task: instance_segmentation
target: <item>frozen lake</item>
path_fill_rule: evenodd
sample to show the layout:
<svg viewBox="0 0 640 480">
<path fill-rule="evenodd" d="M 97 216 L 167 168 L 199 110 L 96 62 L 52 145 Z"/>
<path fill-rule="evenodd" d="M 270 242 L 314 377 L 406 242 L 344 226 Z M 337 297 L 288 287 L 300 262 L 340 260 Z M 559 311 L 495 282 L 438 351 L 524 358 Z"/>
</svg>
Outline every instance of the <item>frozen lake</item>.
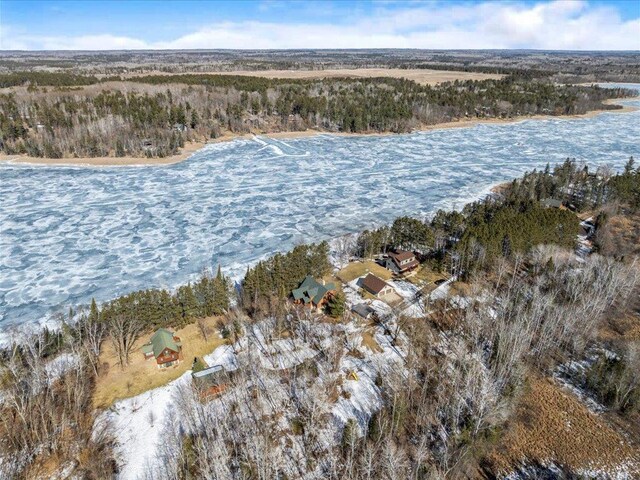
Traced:
<svg viewBox="0 0 640 480">
<path fill-rule="evenodd" d="M 640 111 L 625 113 L 604 113 L 592 118 L 531 120 L 510 124 L 491 124 L 402 135 L 346 137 L 326 135 L 283 141 L 261 138 L 210 145 L 182 163 L 173 166 L 85 168 L 0 165 L 0 325 L 41 321 L 57 311 L 66 311 L 69 306 L 89 303 L 92 297 L 102 301 L 133 290 L 154 287 L 171 287 L 188 281 L 205 268 L 221 264 L 225 273 L 239 275 L 253 261 L 276 251 L 285 251 L 299 243 L 326 239 L 391 221 L 402 214 L 426 215 L 440 208 L 458 207 L 485 194 L 492 185 L 520 175 L 525 171 L 564 161 L 569 156 L 593 166 L 606 163 L 619 170 L 631 155 L 640 159 Z M 635 99 L 627 104 L 640 105 Z"/>
</svg>

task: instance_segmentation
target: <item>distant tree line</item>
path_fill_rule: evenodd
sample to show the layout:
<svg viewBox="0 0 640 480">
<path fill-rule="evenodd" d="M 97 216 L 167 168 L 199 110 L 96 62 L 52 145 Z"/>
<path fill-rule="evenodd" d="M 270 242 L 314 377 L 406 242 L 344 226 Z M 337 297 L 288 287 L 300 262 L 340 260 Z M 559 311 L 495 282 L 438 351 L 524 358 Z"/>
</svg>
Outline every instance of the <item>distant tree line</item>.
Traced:
<svg viewBox="0 0 640 480">
<path fill-rule="evenodd" d="M 0 74 L 0 88 L 29 85 L 34 86 L 41 86 L 64 87 L 92 85 L 100 81 L 97 77 L 63 72 L 29 71 L 16 72 Z"/>
<path fill-rule="evenodd" d="M 165 156 L 175 154 L 185 141 L 215 138 L 226 132 L 301 130 L 309 128 L 338 132 L 407 132 L 424 125 L 452 121 L 462 118 L 504 118 L 534 114 L 561 115 L 582 113 L 594 109 L 614 109 L 620 107 L 601 103 L 605 99 L 631 95 L 628 90 L 593 87 L 558 85 L 548 81 L 530 80 L 509 76 L 500 80 L 458 81 L 425 87 L 407 79 L 385 78 L 354 79 L 334 78 L 315 80 L 273 79 L 233 75 L 151 75 L 134 77 L 124 82 L 115 82 L 111 79 L 101 87 L 83 88 L 97 82 L 97 78 L 66 74 L 7 73 L 5 85 L 28 85 L 27 90 L 0 94 L 0 151 L 10 154 L 27 154 L 34 157 Z M 48 83 L 56 87 L 48 90 L 41 85 Z"/>
<path fill-rule="evenodd" d="M 445 71 L 453 71 L 474 72 L 492 74 L 497 74 L 510 75 L 520 79 L 529 79 L 547 77 L 553 74 L 552 71 L 530 68 L 523 68 L 495 65 L 478 65 L 465 63 L 460 65 L 460 64 L 453 63 L 453 58 L 451 63 L 434 63 L 412 62 L 401 62 L 393 64 L 396 68 L 407 69 L 419 69 Z"/>
</svg>

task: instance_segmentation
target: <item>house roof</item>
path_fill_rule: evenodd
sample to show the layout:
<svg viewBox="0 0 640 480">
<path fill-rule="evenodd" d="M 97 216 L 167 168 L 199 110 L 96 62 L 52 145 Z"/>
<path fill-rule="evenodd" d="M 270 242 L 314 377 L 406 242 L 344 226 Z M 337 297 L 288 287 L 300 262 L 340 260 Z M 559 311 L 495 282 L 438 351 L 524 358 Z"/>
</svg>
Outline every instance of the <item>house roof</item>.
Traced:
<svg viewBox="0 0 640 480">
<path fill-rule="evenodd" d="M 179 340 L 175 340 L 174 333 L 164 328 L 159 328 L 151 337 L 150 342 L 142 347 L 143 353 L 147 354 L 152 352 L 156 358 L 167 348 L 178 353 L 182 344 Z"/>
<path fill-rule="evenodd" d="M 192 373 L 192 377 L 197 378 L 205 377 L 214 374 L 220 373 L 225 371 L 225 370 L 224 366 L 220 365 L 216 365 L 209 367 L 202 370 L 201 371 Z"/>
<path fill-rule="evenodd" d="M 364 318 L 366 318 L 373 313 L 374 313 L 374 309 L 372 308 L 368 305 L 364 303 L 361 303 L 354 305 L 351 310 L 355 313 Z"/>
<path fill-rule="evenodd" d="M 557 199 L 550 198 L 546 198 L 541 200 L 542 205 L 546 207 L 559 208 L 562 206 L 562 201 Z"/>
<path fill-rule="evenodd" d="M 361 286 L 374 294 L 377 294 L 385 288 L 390 286 L 388 284 L 378 277 L 370 273 L 363 279 Z"/>
<path fill-rule="evenodd" d="M 391 252 L 390 251 L 389 256 L 399 262 L 402 261 L 411 259 L 415 258 L 415 254 L 413 252 L 409 251 L 399 251 L 397 252 Z"/>
<path fill-rule="evenodd" d="M 307 275 L 300 286 L 292 291 L 292 295 L 296 301 L 302 300 L 306 304 L 312 302 L 317 305 L 319 304 L 328 292 L 335 289 L 335 285 L 332 283 L 328 283 L 324 285 L 320 283 L 311 276 Z"/>
</svg>

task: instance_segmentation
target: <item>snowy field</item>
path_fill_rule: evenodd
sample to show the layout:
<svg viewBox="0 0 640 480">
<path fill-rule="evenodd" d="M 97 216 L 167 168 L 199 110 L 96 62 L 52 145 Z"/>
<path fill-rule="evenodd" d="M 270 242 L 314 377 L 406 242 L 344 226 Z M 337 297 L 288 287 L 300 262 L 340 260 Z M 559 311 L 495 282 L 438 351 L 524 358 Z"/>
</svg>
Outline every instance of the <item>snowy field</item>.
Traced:
<svg viewBox="0 0 640 480">
<path fill-rule="evenodd" d="M 388 222 L 401 214 L 427 215 L 440 208 L 458 207 L 487 193 L 492 185 L 521 175 L 524 171 L 563 161 L 566 157 L 621 168 L 631 155 L 640 158 L 640 111 L 628 113 L 604 113 L 592 118 L 532 120 L 511 124 L 486 124 L 464 129 L 447 129 L 403 135 L 346 137 L 326 135 L 284 141 L 262 138 L 209 145 L 181 164 L 158 167 L 55 168 L 0 164 L 0 326 L 36 322 L 78 304 L 86 304 L 94 297 L 101 302 L 132 290 L 154 287 L 172 287 L 190 280 L 205 268 L 221 264 L 226 274 L 241 275 L 248 264 L 277 251 L 284 251 L 301 242 L 319 241 Z"/>
</svg>

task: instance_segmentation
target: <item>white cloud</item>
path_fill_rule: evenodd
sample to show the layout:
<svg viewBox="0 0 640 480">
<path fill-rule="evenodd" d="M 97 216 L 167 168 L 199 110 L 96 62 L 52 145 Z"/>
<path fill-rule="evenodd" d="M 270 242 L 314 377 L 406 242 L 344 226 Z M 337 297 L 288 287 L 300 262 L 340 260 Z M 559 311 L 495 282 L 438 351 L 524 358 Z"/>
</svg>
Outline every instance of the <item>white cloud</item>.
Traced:
<svg viewBox="0 0 640 480">
<path fill-rule="evenodd" d="M 560 49 L 571 50 L 640 50 L 640 18 L 624 21 L 615 9 L 604 6 L 592 6 L 584 1 L 559 1 L 529 5 L 492 1 L 470 5 L 434 3 L 388 9 L 383 4 L 370 15 L 337 25 L 329 23 L 283 23 L 257 20 L 238 22 L 219 22 L 173 39 L 159 42 L 147 42 L 138 38 L 102 34 L 70 37 L 64 36 L 36 36 L 14 32 L 5 27 L 0 33 L 0 49 L 91 50 L 124 49 L 222 49 L 365 48 L 483 49 L 496 48 Z"/>
</svg>

